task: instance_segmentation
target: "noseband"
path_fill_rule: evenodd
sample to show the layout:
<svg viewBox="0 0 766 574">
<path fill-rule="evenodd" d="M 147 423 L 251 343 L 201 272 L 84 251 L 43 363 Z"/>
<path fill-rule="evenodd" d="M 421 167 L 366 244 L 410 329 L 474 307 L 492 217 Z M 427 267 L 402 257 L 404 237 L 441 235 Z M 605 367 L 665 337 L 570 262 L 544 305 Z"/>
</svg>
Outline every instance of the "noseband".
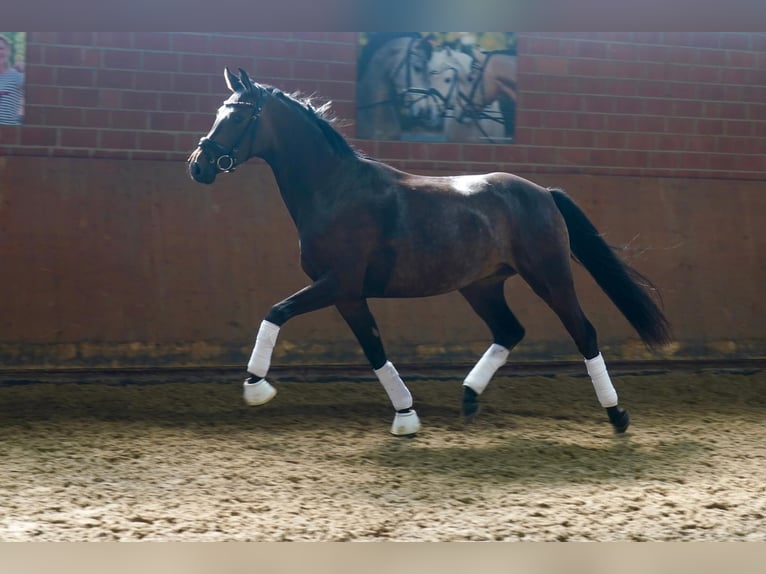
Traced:
<svg viewBox="0 0 766 574">
<path fill-rule="evenodd" d="M 254 126 L 261 114 L 263 102 L 263 97 L 262 93 L 257 103 L 253 104 L 245 102 L 240 102 L 228 104 L 234 106 L 246 106 L 251 108 L 251 114 L 246 123 L 240 135 L 231 148 L 227 148 L 207 136 L 201 138 L 197 146 L 216 158 L 209 163 L 214 164 L 218 172 L 233 172 L 239 162 L 237 158 L 237 154 L 240 146 L 245 137 Z"/>
</svg>

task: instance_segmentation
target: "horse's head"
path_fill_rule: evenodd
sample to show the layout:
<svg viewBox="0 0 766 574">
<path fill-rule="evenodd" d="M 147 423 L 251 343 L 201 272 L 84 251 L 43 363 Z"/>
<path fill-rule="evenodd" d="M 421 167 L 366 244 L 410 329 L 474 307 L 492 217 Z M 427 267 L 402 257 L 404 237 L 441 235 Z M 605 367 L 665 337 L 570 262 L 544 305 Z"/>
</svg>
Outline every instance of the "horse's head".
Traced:
<svg viewBox="0 0 766 574">
<path fill-rule="evenodd" d="M 427 38 L 412 38 L 401 38 L 395 43 L 391 57 L 394 63 L 391 67 L 390 79 L 400 104 L 400 115 L 404 123 L 417 124 L 430 128 L 440 128 L 441 119 L 439 94 L 431 86 L 428 64 L 433 52 L 433 48 Z"/>
<path fill-rule="evenodd" d="M 429 62 L 429 71 L 431 87 L 438 92 L 447 110 L 453 109 L 458 102 L 458 94 L 470 87 L 471 59 L 468 55 L 451 49 L 448 47 L 442 50 L 435 51 Z"/>
<path fill-rule="evenodd" d="M 239 68 L 239 77 L 226 68 L 225 73 L 225 81 L 232 94 L 218 110 L 215 120 L 208 134 L 200 139 L 198 146 L 188 158 L 190 176 L 197 182 L 211 184 L 219 173 L 235 171 L 236 166 L 253 156 L 256 130 L 266 95 L 265 89 L 251 80 L 245 71 Z"/>
</svg>

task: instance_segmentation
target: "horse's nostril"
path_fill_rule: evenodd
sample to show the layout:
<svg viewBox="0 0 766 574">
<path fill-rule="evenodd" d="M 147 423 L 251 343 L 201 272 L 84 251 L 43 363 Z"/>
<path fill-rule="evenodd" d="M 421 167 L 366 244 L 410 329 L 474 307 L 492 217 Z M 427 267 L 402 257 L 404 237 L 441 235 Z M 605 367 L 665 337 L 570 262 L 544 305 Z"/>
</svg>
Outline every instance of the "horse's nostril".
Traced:
<svg viewBox="0 0 766 574">
<path fill-rule="evenodd" d="M 190 172 L 193 177 L 197 177 L 201 174 L 201 170 L 198 163 L 193 161 L 190 165 Z"/>
</svg>

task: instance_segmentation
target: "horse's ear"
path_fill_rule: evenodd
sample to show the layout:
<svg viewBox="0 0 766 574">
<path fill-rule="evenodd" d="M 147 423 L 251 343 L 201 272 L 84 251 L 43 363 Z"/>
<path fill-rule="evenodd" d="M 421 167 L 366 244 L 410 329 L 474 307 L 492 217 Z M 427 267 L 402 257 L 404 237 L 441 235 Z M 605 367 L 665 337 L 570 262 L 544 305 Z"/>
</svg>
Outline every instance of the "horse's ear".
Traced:
<svg viewBox="0 0 766 574">
<path fill-rule="evenodd" d="M 424 37 L 418 41 L 417 47 L 423 50 L 426 56 L 429 60 L 433 53 L 433 45 L 428 37 Z"/>
<path fill-rule="evenodd" d="M 231 72 L 227 66 L 225 69 L 225 79 L 227 87 L 233 92 L 243 91 L 245 89 L 240 79 Z"/>
<path fill-rule="evenodd" d="M 252 81 L 249 77 L 245 70 L 241 68 L 239 68 L 241 83 L 243 84 L 245 91 L 250 92 L 255 91 L 255 87 Z"/>
</svg>

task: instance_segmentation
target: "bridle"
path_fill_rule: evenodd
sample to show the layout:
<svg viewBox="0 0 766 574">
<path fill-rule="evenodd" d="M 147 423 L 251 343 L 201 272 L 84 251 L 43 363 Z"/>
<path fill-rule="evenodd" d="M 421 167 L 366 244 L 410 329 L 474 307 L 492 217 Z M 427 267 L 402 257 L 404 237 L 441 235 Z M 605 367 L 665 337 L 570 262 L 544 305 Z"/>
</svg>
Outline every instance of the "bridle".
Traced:
<svg viewBox="0 0 766 574">
<path fill-rule="evenodd" d="M 256 103 L 243 102 L 233 102 L 225 105 L 251 108 L 251 113 L 248 119 L 245 123 L 241 133 L 231 148 L 227 148 L 207 136 L 202 137 L 199 141 L 198 148 L 204 150 L 216 158 L 209 162 L 214 165 L 219 172 L 231 172 L 235 171 L 237 163 L 241 163 L 237 156 L 240 146 L 245 138 L 256 125 L 262 111 L 264 97 L 262 91 L 259 98 Z M 187 161 L 191 161 L 191 155 Z"/>
<path fill-rule="evenodd" d="M 443 98 L 439 92 L 432 87 L 426 88 L 422 88 L 412 87 L 411 58 L 414 52 L 413 45 L 417 40 L 417 38 L 411 38 L 405 54 L 397 65 L 393 70 L 391 76 L 396 78 L 404 66 L 405 72 L 405 88 L 397 92 L 392 98 L 376 101 L 371 103 L 358 106 L 358 109 L 365 109 L 394 104 L 401 109 L 407 109 L 411 108 L 421 100 L 429 98 L 435 98 L 443 101 Z M 407 96 L 417 96 L 408 100 Z"/>
</svg>

